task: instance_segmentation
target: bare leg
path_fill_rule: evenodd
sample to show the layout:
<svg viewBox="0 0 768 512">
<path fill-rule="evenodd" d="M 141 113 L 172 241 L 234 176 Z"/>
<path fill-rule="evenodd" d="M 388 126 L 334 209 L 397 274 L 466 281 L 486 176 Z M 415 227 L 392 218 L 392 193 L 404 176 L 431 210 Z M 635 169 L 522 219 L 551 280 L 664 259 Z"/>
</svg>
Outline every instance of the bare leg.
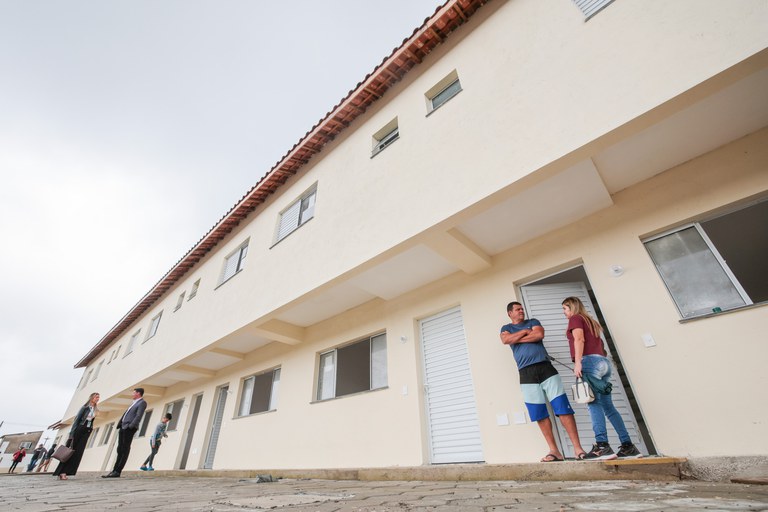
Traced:
<svg viewBox="0 0 768 512">
<path fill-rule="evenodd" d="M 555 441 L 552 424 L 550 419 L 551 418 L 547 417 L 537 422 L 539 427 L 549 447 L 549 452 L 562 460 L 563 457 L 559 450 Z M 577 438 L 578 441 L 578 435 Z"/>
<path fill-rule="evenodd" d="M 576 455 L 585 452 L 585 451 L 581 445 L 575 420 L 574 415 L 571 414 L 567 415 L 563 415 L 559 416 L 561 422 L 565 428 L 574 448 Z"/>
</svg>

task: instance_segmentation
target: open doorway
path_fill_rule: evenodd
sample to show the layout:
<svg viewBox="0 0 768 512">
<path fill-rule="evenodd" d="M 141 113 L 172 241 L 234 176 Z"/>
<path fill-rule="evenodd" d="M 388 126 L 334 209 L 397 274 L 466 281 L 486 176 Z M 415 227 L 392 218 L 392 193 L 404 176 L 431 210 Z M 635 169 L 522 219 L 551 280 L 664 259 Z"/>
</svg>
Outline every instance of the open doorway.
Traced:
<svg viewBox="0 0 768 512">
<path fill-rule="evenodd" d="M 578 296 L 590 313 L 599 321 L 603 328 L 605 345 L 614 367 L 612 381 L 614 386 L 613 401 L 617 409 L 621 414 L 633 441 L 642 452 L 653 455 L 657 453 L 617 349 L 583 266 L 578 266 L 521 286 L 521 293 L 528 317 L 538 318 L 545 330 L 544 344 L 550 355 L 556 360 L 553 364 L 562 377 L 565 388 L 569 390 L 571 385 L 575 382 L 567 339 L 565 333 L 567 322 L 561 308 L 561 301 L 569 296 Z M 588 410 L 585 405 L 573 404 L 580 436 L 584 445 L 590 445 L 585 441 L 593 436 Z M 574 452 L 569 439 L 558 423 L 553 421 L 558 427 L 557 435 L 561 448 L 566 456 L 573 456 Z M 620 444 L 615 431 L 609 427 L 609 441 L 613 447 Z"/>
</svg>

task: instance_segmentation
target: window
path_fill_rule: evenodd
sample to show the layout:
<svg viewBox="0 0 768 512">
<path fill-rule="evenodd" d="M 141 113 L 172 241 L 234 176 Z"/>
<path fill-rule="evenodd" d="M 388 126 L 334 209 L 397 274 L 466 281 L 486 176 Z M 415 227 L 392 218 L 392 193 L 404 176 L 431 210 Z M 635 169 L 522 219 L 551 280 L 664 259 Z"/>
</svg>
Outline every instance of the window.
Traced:
<svg viewBox="0 0 768 512">
<path fill-rule="evenodd" d="M 741 307 L 768 300 L 768 270 L 765 265 L 768 255 L 768 201 L 762 201 L 734 212 L 704 221 L 693 223 L 644 241 L 645 246 L 683 318 L 690 318 Z"/>
<path fill-rule="evenodd" d="M 387 386 L 387 369 L 386 334 L 381 334 L 370 338 L 320 354 L 317 400 L 324 400 L 360 392 L 382 388 Z"/>
<path fill-rule="evenodd" d="M 193 284 L 188 299 L 187 298 L 188 301 L 195 297 L 198 291 L 201 279 L 197 279 Z"/>
<path fill-rule="evenodd" d="M 175 311 L 179 310 L 182 306 L 184 301 L 185 293 L 187 292 L 182 292 L 179 296 L 177 302 L 176 307 L 175 305 L 174 311 Z"/>
<path fill-rule="evenodd" d="M 613 2 L 613 0 L 573 0 L 574 4 L 580 9 L 586 18 L 585 21 L 588 20 L 599 12 Z"/>
<path fill-rule="evenodd" d="M 434 111 L 456 95 L 462 91 L 461 85 L 456 70 L 454 70 L 426 93 L 428 114 Z"/>
<path fill-rule="evenodd" d="M 386 125 L 383 128 L 373 135 L 373 144 L 372 157 L 373 157 L 399 138 L 399 127 L 397 118 L 395 118 Z"/>
<path fill-rule="evenodd" d="M 114 423 L 111 423 L 107 425 L 106 424 L 103 436 L 101 440 L 100 445 L 104 445 L 108 443 L 112 432 L 114 427 Z"/>
<path fill-rule="evenodd" d="M 314 216 L 315 203 L 316 197 L 316 184 L 311 189 L 306 192 L 297 200 L 281 213 L 276 238 L 276 242 L 278 242 L 287 236 Z"/>
<path fill-rule="evenodd" d="M 123 357 L 125 357 L 130 354 L 133 350 L 139 337 L 141 330 L 142 329 L 139 329 L 132 335 L 127 346 L 126 352 L 125 353 Z"/>
<path fill-rule="evenodd" d="M 24 441 L 26 442 L 21 442 L 19 446 L 19 449 L 24 448 L 28 450 L 32 448 L 32 442 L 30 441 Z"/>
<path fill-rule="evenodd" d="M 222 272 L 220 283 L 223 283 L 242 270 L 243 266 L 243 262 L 248 252 L 248 239 L 244 243 L 239 246 L 236 250 L 226 257 L 224 266 Z"/>
<path fill-rule="evenodd" d="M 115 350 L 113 350 L 108 361 L 107 360 L 107 364 L 110 364 L 112 360 L 114 360 L 118 357 L 121 347 L 122 346 L 118 346 Z"/>
<path fill-rule="evenodd" d="M 172 418 L 169 422 L 167 428 L 168 431 L 172 431 L 176 430 L 177 426 L 184 402 L 184 398 L 171 403 L 166 404 L 163 416 L 167 413 L 172 413 Z"/>
<path fill-rule="evenodd" d="M 87 372 L 84 371 L 78 384 L 76 389 L 80 389 L 84 386 L 84 382 L 86 382 L 86 378 Z"/>
<path fill-rule="evenodd" d="M 163 312 L 162 311 L 152 318 L 146 339 L 143 341 L 146 341 L 155 336 L 157 332 L 161 318 Z"/>
<path fill-rule="evenodd" d="M 93 373 L 93 368 L 91 368 L 87 373 L 85 378 L 83 379 L 81 389 L 84 389 L 88 383 L 92 380 L 91 377 Z"/>
<path fill-rule="evenodd" d="M 104 363 L 104 360 L 103 360 L 99 362 L 93 374 L 91 381 L 95 381 L 97 378 Z"/>
<path fill-rule="evenodd" d="M 256 413 L 275 410 L 277 407 L 277 396 L 280 379 L 280 367 L 271 371 L 245 378 L 243 382 L 240 400 L 239 416 L 245 416 Z"/>
<path fill-rule="evenodd" d="M 97 427 L 93 429 L 92 434 L 89 439 L 86 448 L 92 448 L 94 445 L 97 438 L 100 427 Z"/>
<path fill-rule="evenodd" d="M 150 409 L 145 411 L 137 436 L 140 437 L 144 437 L 146 434 L 153 410 Z"/>
</svg>

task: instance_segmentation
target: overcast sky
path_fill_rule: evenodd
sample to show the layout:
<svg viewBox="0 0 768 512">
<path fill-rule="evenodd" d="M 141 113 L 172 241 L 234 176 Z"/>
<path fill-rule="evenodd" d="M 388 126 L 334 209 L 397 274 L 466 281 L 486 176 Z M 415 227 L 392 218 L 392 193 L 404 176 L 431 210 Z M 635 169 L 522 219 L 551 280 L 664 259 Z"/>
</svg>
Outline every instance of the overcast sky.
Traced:
<svg viewBox="0 0 768 512">
<path fill-rule="evenodd" d="M 73 367 L 127 311 L 316 123 L 437 8 L 444 0 L 278 0 L 0 0 L 0 299 L 0 422 L 0 434 L 39 430 L 62 418 L 83 370 Z"/>
</svg>

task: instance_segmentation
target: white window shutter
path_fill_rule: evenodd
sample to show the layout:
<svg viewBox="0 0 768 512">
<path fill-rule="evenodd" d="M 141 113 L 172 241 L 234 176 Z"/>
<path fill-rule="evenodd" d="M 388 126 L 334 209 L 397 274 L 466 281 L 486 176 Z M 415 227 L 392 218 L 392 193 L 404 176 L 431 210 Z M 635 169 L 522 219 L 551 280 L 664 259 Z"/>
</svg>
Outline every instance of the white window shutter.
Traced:
<svg viewBox="0 0 768 512">
<path fill-rule="evenodd" d="M 236 272 L 239 260 L 240 250 L 231 255 L 226 261 L 221 280 L 222 283 L 232 277 Z"/>
<path fill-rule="evenodd" d="M 299 226 L 299 216 L 301 204 L 301 201 L 297 201 L 282 214 L 278 231 L 277 240 L 281 240 Z"/>
<path fill-rule="evenodd" d="M 589 19 L 613 2 L 613 0 L 572 0 L 576 5 L 582 12 L 587 19 Z"/>
</svg>

